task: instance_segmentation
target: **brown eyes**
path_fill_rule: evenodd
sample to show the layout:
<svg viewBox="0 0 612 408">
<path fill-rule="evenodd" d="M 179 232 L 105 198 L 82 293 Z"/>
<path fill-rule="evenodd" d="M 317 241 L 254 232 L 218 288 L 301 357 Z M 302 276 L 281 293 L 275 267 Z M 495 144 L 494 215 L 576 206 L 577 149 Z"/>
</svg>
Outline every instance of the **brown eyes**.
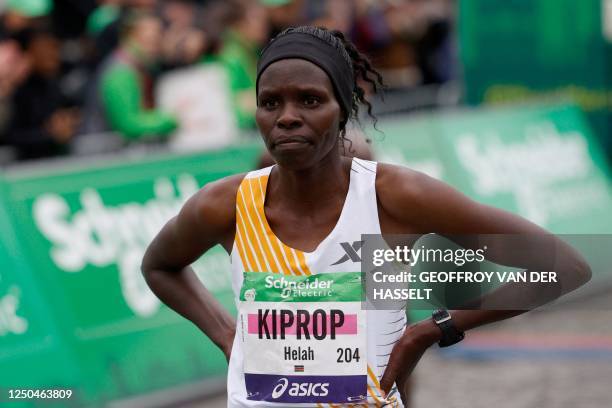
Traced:
<svg viewBox="0 0 612 408">
<path fill-rule="evenodd" d="M 318 106 L 321 102 L 321 98 L 317 96 L 312 95 L 308 95 L 303 97 L 301 101 L 302 105 L 310 108 Z M 267 110 L 272 110 L 276 108 L 280 105 L 280 101 L 277 99 L 263 99 L 259 104 L 259 106 Z"/>
<path fill-rule="evenodd" d="M 276 100 L 272 100 L 268 99 L 261 102 L 260 101 L 260 106 L 261 106 L 266 109 L 269 110 L 276 108 L 279 104 L 280 103 Z"/>
<path fill-rule="evenodd" d="M 315 96 L 306 96 L 303 101 L 304 105 L 311 107 L 316 106 L 321 102 L 320 98 L 319 98 Z"/>
</svg>

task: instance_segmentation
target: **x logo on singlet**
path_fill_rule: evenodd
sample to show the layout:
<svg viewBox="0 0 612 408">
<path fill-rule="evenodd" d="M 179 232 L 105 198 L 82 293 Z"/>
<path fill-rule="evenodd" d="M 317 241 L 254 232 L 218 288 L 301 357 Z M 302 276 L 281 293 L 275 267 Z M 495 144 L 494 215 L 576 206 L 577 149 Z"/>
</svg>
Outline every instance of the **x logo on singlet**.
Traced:
<svg viewBox="0 0 612 408">
<path fill-rule="evenodd" d="M 330 266 L 341 264 L 349 260 L 353 262 L 361 262 L 361 258 L 359 252 L 365 241 L 355 241 L 351 244 L 348 242 L 341 242 L 340 245 L 344 249 L 345 253 L 340 259 Z"/>
</svg>

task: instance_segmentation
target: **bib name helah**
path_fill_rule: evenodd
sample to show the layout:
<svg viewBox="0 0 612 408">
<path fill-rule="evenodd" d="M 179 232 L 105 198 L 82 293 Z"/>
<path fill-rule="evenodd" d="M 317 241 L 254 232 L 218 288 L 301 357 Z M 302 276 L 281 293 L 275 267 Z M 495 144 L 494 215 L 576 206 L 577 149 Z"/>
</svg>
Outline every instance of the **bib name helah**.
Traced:
<svg viewBox="0 0 612 408">
<path fill-rule="evenodd" d="M 284 360 L 300 361 L 307 360 L 314 361 L 314 350 L 310 347 L 303 348 L 299 346 L 294 348 L 295 347 L 285 346 L 284 349 Z"/>
</svg>

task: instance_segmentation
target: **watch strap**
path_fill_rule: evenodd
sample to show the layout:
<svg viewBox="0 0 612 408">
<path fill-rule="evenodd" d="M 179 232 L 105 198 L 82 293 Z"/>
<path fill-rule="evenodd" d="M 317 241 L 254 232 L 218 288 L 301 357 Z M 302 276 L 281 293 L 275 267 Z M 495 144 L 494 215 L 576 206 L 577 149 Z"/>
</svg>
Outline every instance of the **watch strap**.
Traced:
<svg viewBox="0 0 612 408">
<path fill-rule="evenodd" d="M 438 344 L 441 347 L 447 347 L 455 344 L 463 340 L 465 336 L 464 332 L 459 331 L 454 325 L 451 314 L 446 310 L 437 310 L 432 313 L 432 318 L 441 331 L 441 338 Z"/>
<path fill-rule="evenodd" d="M 447 320 L 438 324 L 438 326 L 442 333 L 442 337 L 438 343 L 439 347 L 447 347 L 455 344 L 463 340 L 465 336 L 464 332 L 459 331 L 453 324 L 452 320 Z"/>
</svg>

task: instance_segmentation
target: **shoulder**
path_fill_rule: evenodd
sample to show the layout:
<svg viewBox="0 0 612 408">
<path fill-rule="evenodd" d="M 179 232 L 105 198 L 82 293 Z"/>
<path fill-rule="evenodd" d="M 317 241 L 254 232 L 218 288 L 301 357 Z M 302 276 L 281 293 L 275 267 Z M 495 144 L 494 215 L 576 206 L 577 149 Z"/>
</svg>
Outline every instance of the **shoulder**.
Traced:
<svg viewBox="0 0 612 408">
<path fill-rule="evenodd" d="M 244 174 L 240 174 L 221 179 L 207 184 L 189 199 L 184 205 L 177 216 L 170 219 L 150 244 L 145 256 L 147 265 L 164 265 L 169 268 L 180 269 L 192 263 L 213 246 L 220 244 L 230 253 L 233 242 L 235 213 L 235 195 Z"/>
<path fill-rule="evenodd" d="M 234 237 L 236 216 L 235 212 L 236 204 L 236 194 L 245 174 L 232 175 L 216 181 L 208 183 L 186 202 L 175 219 L 177 235 L 187 237 L 191 240 L 196 240 L 203 243 L 208 242 L 222 244 L 229 252 Z"/>
<path fill-rule="evenodd" d="M 432 228 L 437 229 L 449 229 L 461 219 L 472 215 L 479 211 L 480 205 L 447 184 L 420 172 L 401 166 L 379 163 L 377 168 L 376 189 L 380 209 L 389 217 L 400 224 L 419 230 L 428 231 Z"/>
<path fill-rule="evenodd" d="M 236 197 L 240 184 L 247 174 L 244 173 L 226 177 L 206 184 L 189 200 L 184 209 L 194 212 L 191 215 L 198 219 L 204 219 L 208 225 L 214 224 L 218 227 L 233 227 L 235 220 L 235 213 Z"/>
<path fill-rule="evenodd" d="M 236 194 L 240 185 L 248 173 L 241 173 L 234 175 L 228 176 L 206 184 L 202 187 L 198 193 L 202 201 L 218 203 L 227 203 L 231 201 L 235 203 Z"/>
<path fill-rule="evenodd" d="M 439 182 L 423 173 L 401 166 L 393 165 L 379 162 L 377 167 L 376 190 L 382 205 L 391 209 L 397 205 L 398 201 L 402 201 L 408 199 L 413 203 L 417 204 L 426 200 L 426 196 L 434 190 Z"/>
</svg>

